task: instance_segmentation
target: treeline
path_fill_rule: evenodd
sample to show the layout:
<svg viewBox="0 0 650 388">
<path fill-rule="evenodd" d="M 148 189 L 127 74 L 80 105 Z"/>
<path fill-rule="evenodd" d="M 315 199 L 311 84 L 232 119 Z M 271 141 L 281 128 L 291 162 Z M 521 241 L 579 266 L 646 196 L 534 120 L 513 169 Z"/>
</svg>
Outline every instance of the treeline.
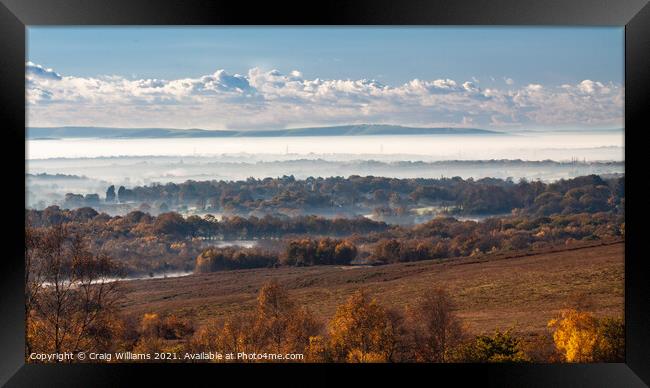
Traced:
<svg viewBox="0 0 650 388">
<path fill-rule="evenodd" d="M 194 216 L 184 217 L 178 213 L 170 212 L 155 216 L 136 210 L 125 215 L 112 217 L 105 213 L 100 213 L 92 208 L 87 207 L 70 210 L 51 205 L 43 210 L 26 209 L 26 222 L 33 227 L 45 227 L 69 223 L 86 224 L 94 228 L 105 226 L 120 234 L 150 234 L 175 238 L 198 237 L 211 237 L 218 236 L 224 239 L 251 238 L 275 238 L 287 235 L 298 235 L 307 234 L 314 235 L 345 236 L 353 234 L 364 234 L 385 230 L 390 227 L 384 222 L 374 221 L 364 217 L 344 218 L 327 218 L 315 215 L 291 217 L 279 215 L 275 216 L 266 215 L 260 218 L 253 216 L 246 218 L 239 216 L 225 217 L 220 220 L 210 215 L 204 217 Z"/>
<path fill-rule="evenodd" d="M 107 253 L 126 265 L 127 273 L 139 273 L 196 270 L 196 259 L 207 248 L 213 250 L 203 258 L 214 256 L 223 264 L 202 266 L 200 271 L 269 267 L 280 265 L 304 265 L 349 264 L 353 259 L 360 263 L 377 264 L 449 258 L 523 250 L 536 250 L 558 245 L 570 245 L 574 241 L 607 240 L 624 238 L 625 232 L 624 214 L 615 212 L 538 216 L 523 215 L 486 219 L 482 221 L 460 221 L 454 218 L 436 218 L 428 222 L 413 226 L 391 226 L 364 218 L 344 219 L 328 219 L 316 216 L 286 217 L 228 217 L 219 221 L 215 218 L 193 216 L 185 218 L 176 213 L 166 213 L 156 217 L 137 211 L 121 216 L 111 217 L 89 208 L 62 210 L 56 207 L 50 207 L 42 211 L 27 210 L 27 226 L 38 230 L 61 224 L 87 237 L 93 251 Z M 254 239 L 258 242 L 274 241 L 274 250 L 234 248 L 224 249 L 214 248 L 217 239 Z"/>
<path fill-rule="evenodd" d="M 283 265 L 301 266 L 312 265 L 347 265 L 353 262 L 375 265 L 426 260 L 439 260 L 477 255 L 506 254 L 513 252 L 531 252 L 548 250 L 558 246 L 570 248 L 580 242 L 603 241 L 614 241 L 624 238 L 624 221 L 621 216 L 604 213 L 586 214 L 565 216 L 561 215 L 533 219 L 521 218 L 489 219 L 483 222 L 461 221 L 451 218 L 438 219 L 415 227 L 396 227 L 384 232 L 362 236 L 355 236 L 344 240 L 324 239 L 285 239 L 285 252 L 269 252 L 255 248 L 208 248 L 197 257 L 196 272 L 209 272 L 230 269 L 273 267 Z"/>
<path fill-rule="evenodd" d="M 226 247 L 222 248 L 207 248 L 196 257 L 195 273 L 203 273 L 227 270 L 256 268 L 273 267 L 278 265 L 278 254 L 254 248 L 245 248 Z"/>
<path fill-rule="evenodd" d="M 558 245 L 569 246 L 578 241 L 606 241 L 625 238 L 625 222 L 624 215 L 608 213 L 581 213 L 568 215 L 555 215 L 548 217 L 528 217 L 524 216 L 496 218 L 490 218 L 480 222 L 468 221 L 460 221 L 453 218 L 440 218 L 412 227 L 395 227 L 383 232 L 370 234 L 361 240 L 369 247 L 367 261 L 376 264 L 462 257 L 466 256 L 524 250 L 529 251 L 541 250 Z"/>
<path fill-rule="evenodd" d="M 329 265 L 349 265 L 357 256 L 357 247 L 349 241 L 328 238 L 316 239 L 305 238 L 297 240 L 289 240 L 286 244 L 285 252 L 278 253 L 256 248 L 222 247 L 224 248 L 211 247 L 204 250 L 196 258 L 195 272 L 202 273 L 226 270 L 276 267 L 281 265 L 296 266 Z"/>
<path fill-rule="evenodd" d="M 322 265 L 348 265 L 356 258 L 358 250 L 356 246 L 348 241 L 327 238 L 318 240 L 310 239 L 292 240 L 287 243 L 285 255 L 281 257 L 281 264 L 297 266 Z"/>
<path fill-rule="evenodd" d="M 436 179 L 422 178 L 404 179 L 354 175 L 349 177 L 309 178 L 297 181 L 293 176 L 259 179 L 250 178 L 244 181 L 189 181 L 179 184 L 171 183 L 129 188 L 121 187 L 116 192 L 114 186 L 107 188 L 105 203 L 128 202 L 157 213 L 175 209 L 194 207 L 200 211 L 250 215 L 259 214 L 324 212 L 333 213 L 358 210 L 371 211 L 378 209 L 377 214 L 403 213 L 407 210 L 428 205 L 442 206 L 462 215 L 498 214 L 520 209 L 534 215 L 548 215 L 559 213 L 621 211 L 624 205 L 624 178 L 603 179 L 595 174 L 551 183 L 522 180 L 516 183 L 509 179 L 484 178 L 476 180 L 457 177 Z M 75 194 L 69 194 L 63 206 L 70 207 L 88 206 L 95 203 L 96 196 L 85 198 Z"/>
<path fill-rule="evenodd" d="M 215 240 L 250 239 L 280 239 L 289 236 L 309 236 L 313 238 L 320 236 L 349 236 L 355 234 L 364 234 L 389 229 L 388 225 L 361 217 L 348 219 L 343 218 L 331 219 L 315 216 L 285 217 L 227 217 L 221 220 L 211 217 L 203 217 L 193 216 L 185 218 L 177 213 L 167 213 L 155 216 L 139 211 L 135 211 L 122 216 L 113 217 L 90 208 L 82 208 L 71 210 L 65 210 L 55 206 L 51 206 L 41 211 L 33 210 L 26 210 L 26 226 L 35 229 L 46 229 L 53 226 L 63 225 L 89 238 L 91 248 L 97 252 L 105 252 L 126 265 L 126 272 L 130 274 L 142 274 L 172 271 L 193 271 L 195 267 L 195 260 L 205 247 Z"/>
</svg>

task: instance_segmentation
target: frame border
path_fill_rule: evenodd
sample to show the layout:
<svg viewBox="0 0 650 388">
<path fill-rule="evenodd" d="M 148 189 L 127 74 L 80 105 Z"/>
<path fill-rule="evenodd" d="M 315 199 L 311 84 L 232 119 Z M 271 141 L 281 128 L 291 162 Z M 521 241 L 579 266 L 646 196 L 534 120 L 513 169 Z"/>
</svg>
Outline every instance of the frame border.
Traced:
<svg viewBox="0 0 650 388">
<path fill-rule="evenodd" d="M 629 136 L 639 141 L 648 105 L 650 84 L 650 6 L 647 0 L 549 0 L 542 2 L 531 0 L 458 0 L 451 4 L 421 0 L 403 0 L 398 3 L 387 0 L 371 0 L 321 2 L 309 11 L 306 3 L 291 2 L 250 5 L 220 0 L 203 0 L 190 6 L 179 0 L 115 0 L 108 2 L 76 0 L 0 0 L 0 41 L 3 54 L 0 58 L 0 114 L 11 153 L 1 153 L 6 166 L 12 166 L 24 151 L 25 99 L 24 70 L 26 54 L 26 25 L 207 25 L 211 24 L 286 25 L 582 25 L 625 26 L 625 128 Z M 259 376 L 269 382 L 302 372 L 318 378 L 317 384 L 345 382 L 337 372 L 349 372 L 354 379 L 402 379 L 411 374 L 451 377 L 458 382 L 473 382 L 495 386 L 646 386 L 650 384 L 650 266 L 642 255 L 642 224 L 645 214 L 641 183 L 632 182 L 632 191 L 627 190 L 626 202 L 633 204 L 634 212 L 626 212 L 625 287 L 626 362 L 609 364 L 402 364 L 387 366 L 370 365 L 362 367 L 347 365 L 277 365 L 255 364 L 263 373 L 247 373 L 251 367 L 244 365 L 213 366 L 184 364 L 168 368 L 166 364 L 120 364 L 116 365 L 76 364 L 67 366 L 24 364 L 23 250 L 20 243 L 24 238 L 24 230 L 9 226 L 3 236 L 10 247 L 1 261 L 0 284 L 0 342 L 4 351 L 0 364 L 0 383 L 9 386 L 55 385 L 110 386 L 128 382 L 138 373 L 168 383 L 185 384 L 200 371 L 212 381 L 224 375 L 237 376 L 240 382 Z M 12 204 L 24 201 L 24 172 L 17 167 L 4 170 L 11 184 L 5 186 Z M 640 142 L 626 142 L 625 150 L 627 185 L 633 166 L 642 166 L 643 150 L 632 151 Z M 24 223 L 24 210 L 11 205 L 5 209 L 12 225 Z"/>
</svg>

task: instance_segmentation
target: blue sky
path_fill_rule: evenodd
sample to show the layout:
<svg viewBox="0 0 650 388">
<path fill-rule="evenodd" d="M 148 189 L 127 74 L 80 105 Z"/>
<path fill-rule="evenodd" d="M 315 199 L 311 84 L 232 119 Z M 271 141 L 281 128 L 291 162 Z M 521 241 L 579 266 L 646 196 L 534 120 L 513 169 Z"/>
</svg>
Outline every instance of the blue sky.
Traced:
<svg viewBox="0 0 650 388">
<path fill-rule="evenodd" d="M 29 27 L 27 41 L 28 59 L 33 65 L 69 79 L 57 84 L 32 77 L 33 92 L 31 121 L 37 123 L 103 123 L 113 115 L 88 104 L 99 100 L 141 105 L 164 110 L 168 116 L 161 122 L 181 126 L 207 126 L 215 128 L 317 125 L 354 121 L 387 121 L 415 125 L 450 124 L 483 126 L 516 125 L 558 126 L 563 124 L 529 112 L 531 104 L 541 103 L 541 96 L 522 101 L 517 112 L 504 112 L 517 90 L 537 91 L 554 89 L 569 91 L 569 86 L 594 94 L 597 87 L 601 99 L 606 94 L 622 96 L 624 57 L 624 29 L 618 27 L 522 28 L 500 27 L 406 27 L 372 28 L 362 27 L 308 28 L 192 27 L 186 28 L 136 27 Z M 285 116 L 236 122 L 234 117 L 216 122 L 210 119 L 221 112 L 202 110 L 203 118 L 192 123 L 178 119 L 180 112 L 164 107 L 187 96 L 168 83 L 173 91 L 161 97 L 161 85 L 153 93 L 150 86 L 144 91 L 140 84 L 127 86 L 116 80 L 193 80 L 193 90 L 202 90 L 200 103 L 206 104 L 207 94 L 220 94 L 219 104 L 256 104 L 248 113 L 260 113 L 260 109 L 276 107 L 281 95 Z M 433 110 L 448 100 L 420 100 L 422 111 L 391 115 L 377 110 L 368 99 L 380 90 L 361 81 L 377 80 L 380 86 L 399 87 L 415 80 L 431 82 L 425 85 L 413 85 L 407 90 L 395 90 L 383 96 L 393 102 L 398 94 L 412 96 L 415 89 L 426 90 L 432 95 L 440 95 L 442 91 L 475 92 L 476 105 L 463 107 L 467 112 L 450 113 L 448 108 Z M 321 119 L 303 105 L 288 106 L 289 100 L 299 98 L 317 104 L 303 94 L 305 88 L 312 90 L 314 80 L 356 81 L 355 85 L 317 84 L 322 97 L 323 89 L 368 94 L 353 101 L 341 101 L 352 111 L 367 108 L 365 117 L 354 120 L 348 112 L 330 112 Z M 579 120 L 570 112 L 573 122 L 566 121 L 565 126 L 610 126 L 622 119 L 622 107 L 619 117 L 590 121 L 598 112 Z M 294 92 L 288 100 L 288 93 L 264 94 L 279 82 L 286 83 Z M 481 101 L 495 97 L 500 92 L 505 106 L 486 109 Z M 87 109 L 66 120 L 64 112 L 58 112 L 64 102 L 68 104 L 67 114 L 74 113 L 82 101 Z M 154 122 L 134 115 L 126 117 L 141 124 Z M 242 92 L 240 97 L 220 98 L 235 90 Z M 88 86 L 88 79 L 97 79 L 103 86 Z M 220 70 L 216 81 L 199 81 L 206 76 L 213 77 Z M 117 90 L 114 100 L 107 97 L 107 90 Z M 436 81 L 452 80 L 455 84 L 447 87 Z M 263 75 L 254 83 L 252 69 Z M 304 113 L 293 118 L 289 115 L 298 108 Z M 461 95 L 454 95 L 449 103 L 458 103 Z M 586 109 L 584 103 L 577 100 L 576 109 Z M 299 96 L 294 83 L 297 79 L 301 80 Z M 234 88 L 243 82 L 247 84 L 246 90 Z M 603 100 L 593 106 L 602 109 Z M 108 82 L 105 76 L 118 76 Z M 102 92 L 91 96 L 91 89 Z M 284 78 L 272 73 L 275 68 Z M 142 97 L 143 93 L 150 97 L 146 102 Z"/>
<path fill-rule="evenodd" d="M 414 78 L 428 79 L 435 78 L 468 79 L 475 77 L 486 83 L 493 78 L 509 77 L 519 83 L 563 83 L 594 79 L 622 82 L 624 30 L 618 27 L 582 28 L 502 28 L 494 27 L 480 28 L 428 27 L 357 28 L 247 28 L 243 27 L 227 28 L 205 27 L 181 28 L 104 28 L 30 27 L 28 35 L 28 56 L 31 61 L 55 69 L 60 73 L 80 76 L 115 75 L 142 78 L 165 78 L 196 77 L 222 68 L 231 73 L 245 73 L 249 68 L 256 67 L 267 70 L 276 69 L 286 72 L 299 68 L 307 78 L 373 78 L 389 84 L 403 83 Z"/>
</svg>

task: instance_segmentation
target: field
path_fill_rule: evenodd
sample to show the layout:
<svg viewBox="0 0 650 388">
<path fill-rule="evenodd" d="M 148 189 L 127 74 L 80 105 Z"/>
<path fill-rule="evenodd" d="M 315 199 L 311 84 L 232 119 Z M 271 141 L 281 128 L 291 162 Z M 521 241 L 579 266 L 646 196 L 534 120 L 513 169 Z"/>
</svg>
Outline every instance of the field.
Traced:
<svg viewBox="0 0 650 388">
<path fill-rule="evenodd" d="M 516 332 L 532 336 L 538 336 L 548 332 L 545 324 L 563 308 L 576 307 L 591 311 L 598 316 L 622 317 L 624 305 L 624 241 L 611 241 L 569 248 L 559 247 L 544 253 L 512 253 L 508 255 L 488 255 L 441 261 L 435 260 L 370 267 L 344 267 L 332 266 L 292 267 L 229 271 L 176 278 L 140 280 L 124 282 L 125 294 L 122 305 L 125 313 L 141 315 L 146 312 L 173 313 L 183 316 L 192 316 L 200 323 L 212 318 L 220 318 L 250 309 L 254 306 L 258 290 L 267 281 L 275 279 L 289 289 L 290 294 L 298 304 L 306 305 L 325 322 L 355 289 L 364 288 L 386 307 L 401 309 L 413 304 L 425 289 L 433 287 L 445 287 L 457 303 L 457 313 L 462 319 L 468 332 L 476 334 L 513 327 Z"/>
</svg>

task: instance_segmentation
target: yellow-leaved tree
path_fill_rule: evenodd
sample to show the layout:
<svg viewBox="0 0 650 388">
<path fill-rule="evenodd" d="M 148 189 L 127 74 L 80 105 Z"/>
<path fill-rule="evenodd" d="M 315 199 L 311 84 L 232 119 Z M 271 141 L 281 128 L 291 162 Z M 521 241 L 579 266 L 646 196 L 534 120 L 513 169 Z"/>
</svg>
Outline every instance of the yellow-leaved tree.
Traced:
<svg viewBox="0 0 650 388">
<path fill-rule="evenodd" d="M 553 337 L 556 348 L 568 362 L 619 362 L 624 360 L 624 326 L 622 321 L 610 318 L 598 319 L 592 313 L 569 309 L 561 312 L 559 317 L 548 322 L 548 326 L 554 330 Z"/>
<path fill-rule="evenodd" d="M 205 351 L 213 351 L 225 353 L 266 353 L 280 354 L 293 353 L 310 355 L 314 353 L 313 360 L 318 361 L 320 357 L 316 350 L 310 348 L 312 342 L 317 340 L 322 330 L 322 325 L 307 308 L 297 306 L 293 301 L 286 288 L 275 281 L 270 281 L 261 288 L 258 295 L 256 310 L 238 314 L 228 317 L 222 322 L 213 321 L 196 331 L 190 342 L 190 347 L 194 352 Z"/>
<path fill-rule="evenodd" d="M 333 361 L 338 362 L 385 362 L 390 361 L 390 356 L 394 353 L 396 330 L 395 323 L 385 309 L 363 291 L 358 291 L 349 297 L 346 303 L 338 307 L 334 317 L 329 324 L 330 350 Z"/>
</svg>

